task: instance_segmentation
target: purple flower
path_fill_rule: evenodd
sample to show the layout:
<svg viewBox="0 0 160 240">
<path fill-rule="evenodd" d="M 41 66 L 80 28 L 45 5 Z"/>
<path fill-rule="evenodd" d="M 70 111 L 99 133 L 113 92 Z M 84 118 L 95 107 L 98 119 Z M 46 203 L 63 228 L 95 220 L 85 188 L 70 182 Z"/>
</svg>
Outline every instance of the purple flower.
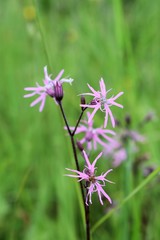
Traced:
<svg viewBox="0 0 160 240">
<path fill-rule="evenodd" d="M 103 174 L 103 173 L 99 176 L 95 176 L 96 169 L 98 169 L 95 166 L 98 159 L 102 156 L 102 151 L 93 162 L 92 164 L 91 164 L 87 155 L 85 152 L 86 151 L 83 151 L 83 155 L 86 163 L 86 165 L 83 171 L 84 172 L 81 172 L 77 170 L 69 169 L 68 168 L 66 169 L 78 175 L 76 175 L 66 174 L 66 176 L 77 178 L 79 178 L 79 182 L 80 181 L 84 180 L 86 182 L 87 190 L 86 201 L 86 205 L 88 205 L 88 202 L 92 204 L 92 195 L 95 191 L 96 192 L 98 193 L 99 200 L 102 205 L 103 205 L 102 196 L 104 196 L 111 204 L 112 202 L 112 201 L 110 197 L 108 195 L 103 189 L 104 185 L 105 187 L 105 182 L 114 183 L 106 179 L 107 174 L 113 170 L 111 169 L 109 170 Z"/>
<path fill-rule="evenodd" d="M 122 92 L 119 93 L 115 96 L 110 97 L 112 98 L 107 98 L 107 94 L 112 90 L 110 88 L 107 92 L 106 90 L 105 83 L 104 85 L 104 81 L 101 77 L 100 84 L 100 91 L 96 91 L 88 84 L 89 89 L 93 92 L 91 93 L 85 93 L 81 95 L 89 95 L 94 97 L 91 103 L 92 104 L 81 104 L 82 108 L 83 107 L 93 108 L 94 109 L 88 121 L 90 122 L 94 116 L 96 112 L 100 109 L 103 112 L 105 112 L 104 128 L 105 126 L 106 128 L 108 120 L 108 116 L 110 116 L 111 122 L 113 127 L 115 127 L 115 120 L 111 111 L 110 108 L 113 105 L 118 107 L 123 108 L 123 106 L 115 101 L 118 98 L 124 93 Z"/>
<path fill-rule="evenodd" d="M 108 134 L 115 135 L 115 132 L 111 130 L 100 128 L 93 128 L 93 120 L 91 119 L 90 123 L 88 120 L 90 118 L 90 114 L 88 111 L 87 114 L 87 121 L 84 120 L 80 121 L 84 124 L 80 124 L 80 125 L 77 129 L 75 133 L 76 134 L 83 133 L 85 134 L 83 138 L 80 141 L 81 144 L 87 143 L 87 149 L 90 150 L 92 149 L 92 146 L 96 151 L 97 147 L 97 143 L 104 147 L 108 146 L 107 145 L 107 142 L 103 141 L 106 140 L 112 143 L 112 138 L 107 135 Z M 70 127 L 71 130 L 74 130 L 74 127 Z M 105 140 L 102 140 L 103 139 Z"/>
<path fill-rule="evenodd" d="M 44 81 L 43 79 L 44 86 L 40 86 L 37 82 L 36 85 L 36 87 L 30 87 L 24 88 L 24 90 L 29 91 L 31 91 L 32 92 L 23 96 L 26 98 L 28 98 L 33 96 L 37 94 L 38 96 L 38 98 L 31 103 L 30 106 L 32 107 L 41 102 L 39 109 L 40 113 L 43 110 L 45 103 L 47 95 L 48 95 L 55 99 L 56 100 L 55 92 L 55 88 L 57 85 L 61 86 L 63 82 L 65 82 L 72 83 L 73 79 L 69 78 L 70 79 L 62 78 L 61 77 L 64 72 L 64 70 L 61 70 L 60 72 L 54 80 L 51 79 L 51 75 L 48 75 L 47 68 L 47 66 L 45 66 L 44 69 Z"/>
<path fill-rule="evenodd" d="M 105 155 L 110 156 L 113 160 L 112 164 L 114 167 L 118 167 L 123 161 L 127 160 L 127 153 L 126 144 L 125 144 L 127 139 L 132 141 L 131 150 L 135 154 L 138 150 L 136 143 L 141 142 L 143 143 L 145 141 L 145 137 L 141 135 L 136 131 L 125 129 L 124 129 L 122 133 L 116 134 L 115 138 L 112 139 L 112 143 L 109 143 L 107 147 L 103 151 Z"/>
<path fill-rule="evenodd" d="M 125 148 L 124 146 L 123 148 L 122 144 L 119 148 L 115 148 L 115 149 L 111 147 L 113 151 L 111 155 L 113 159 L 112 165 L 114 166 L 112 167 L 118 167 L 121 163 L 127 159 L 127 152 Z"/>
</svg>

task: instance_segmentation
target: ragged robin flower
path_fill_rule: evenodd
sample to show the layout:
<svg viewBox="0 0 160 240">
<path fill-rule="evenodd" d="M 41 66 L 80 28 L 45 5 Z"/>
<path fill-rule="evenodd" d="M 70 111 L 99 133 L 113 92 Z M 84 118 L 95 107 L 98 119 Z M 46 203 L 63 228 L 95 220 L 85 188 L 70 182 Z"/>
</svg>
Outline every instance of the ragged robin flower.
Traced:
<svg viewBox="0 0 160 240">
<path fill-rule="evenodd" d="M 51 79 L 51 75 L 48 75 L 47 68 L 47 66 L 45 66 L 44 69 L 44 78 L 43 83 L 44 81 L 44 86 L 41 86 L 37 83 L 36 82 L 36 87 L 30 87 L 24 88 L 24 90 L 32 92 L 23 96 L 26 98 L 28 98 L 33 96 L 38 95 L 38 98 L 31 103 L 30 106 L 32 107 L 41 102 L 39 109 L 40 113 L 43 109 L 45 104 L 46 98 L 48 95 L 53 98 L 54 98 L 55 101 L 57 101 L 63 98 L 63 94 L 62 83 L 65 82 L 72 83 L 73 79 L 69 78 L 70 79 L 65 78 L 61 78 L 63 73 L 64 73 L 64 70 L 61 70 L 60 72 L 54 80 Z"/>
<path fill-rule="evenodd" d="M 105 147 L 109 146 L 107 144 L 108 142 L 112 142 L 112 138 L 107 134 L 114 135 L 115 135 L 115 132 L 111 130 L 107 129 L 99 128 L 94 128 L 93 125 L 93 118 L 89 123 L 88 120 L 90 118 L 90 114 L 91 113 L 87 112 L 87 121 L 85 120 L 81 120 L 81 124 L 80 125 L 77 129 L 75 133 L 76 134 L 84 133 L 84 137 L 79 141 L 81 144 L 87 144 L 87 149 L 89 150 L 93 149 L 92 148 L 96 150 L 97 148 L 97 144 L 98 144 L 105 148 Z M 74 130 L 74 127 L 70 127 L 71 130 Z"/>
<path fill-rule="evenodd" d="M 108 120 L 108 116 L 110 116 L 111 122 L 113 127 L 115 127 L 115 120 L 112 113 L 110 109 L 111 106 L 116 106 L 120 108 L 124 108 L 122 107 L 124 106 L 114 101 L 118 98 L 124 93 L 122 92 L 119 93 L 115 96 L 111 96 L 113 97 L 108 98 L 108 94 L 111 90 L 110 88 L 107 92 L 104 82 L 104 81 L 101 77 L 100 84 L 100 91 L 96 91 L 95 89 L 88 84 L 88 86 L 92 93 L 84 93 L 81 95 L 88 95 L 93 96 L 93 99 L 90 104 L 81 104 L 81 107 L 86 107 L 94 109 L 88 121 L 90 122 L 93 118 L 95 114 L 99 109 L 103 112 L 105 113 L 104 128 L 107 126 Z"/>
<path fill-rule="evenodd" d="M 90 163 L 89 159 L 85 151 L 83 149 L 83 154 L 86 164 L 85 168 L 84 168 L 83 172 L 76 170 L 66 168 L 68 170 L 76 174 L 77 175 L 67 174 L 65 175 L 67 176 L 77 178 L 81 181 L 83 180 L 84 181 L 87 188 L 86 203 L 87 206 L 89 203 L 92 204 L 92 194 L 96 192 L 97 192 L 99 199 L 100 202 L 103 206 L 102 196 L 104 196 L 110 203 L 111 205 L 112 201 L 111 199 L 108 195 L 104 190 L 103 188 L 106 184 L 106 182 L 112 183 L 114 183 L 106 179 L 107 174 L 113 170 L 111 169 L 104 173 L 98 176 L 95 175 L 96 173 L 97 168 L 95 166 L 97 161 L 102 155 L 102 153 L 100 153 L 97 157 L 93 162 L 94 163 Z"/>
<path fill-rule="evenodd" d="M 125 119 L 126 123 L 126 127 L 125 128 L 121 127 L 119 132 L 112 138 L 112 143 L 108 143 L 108 146 L 104 148 L 104 155 L 108 156 L 109 157 L 113 160 L 112 163 L 113 167 L 117 167 L 124 161 L 128 159 L 126 144 L 129 140 L 131 144 L 130 145 L 132 153 L 137 153 L 139 148 L 138 147 L 138 143 L 144 143 L 146 139 L 144 139 L 146 138 L 137 131 L 130 129 L 130 118 L 127 116 Z"/>
</svg>

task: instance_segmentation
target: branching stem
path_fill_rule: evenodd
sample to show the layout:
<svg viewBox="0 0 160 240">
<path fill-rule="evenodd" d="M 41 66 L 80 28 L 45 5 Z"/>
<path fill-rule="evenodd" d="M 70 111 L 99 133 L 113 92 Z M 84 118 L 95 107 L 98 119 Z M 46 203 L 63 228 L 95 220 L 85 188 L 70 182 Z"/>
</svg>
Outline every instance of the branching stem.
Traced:
<svg viewBox="0 0 160 240">
<path fill-rule="evenodd" d="M 81 113 L 74 129 L 72 133 L 71 131 L 66 117 L 62 104 L 60 100 L 59 105 L 60 109 L 66 126 L 68 133 L 69 134 L 72 146 L 73 153 L 76 165 L 77 170 L 80 171 L 80 167 L 79 166 L 77 154 L 75 142 L 74 137 L 76 131 L 82 117 L 85 110 L 84 108 Z M 90 228 L 89 211 L 89 206 L 86 205 L 85 201 L 85 197 L 83 185 L 81 181 L 79 182 L 80 184 L 81 193 L 83 201 L 83 202 L 85 213 L 86 232 L 86 240 L 90 240 Z"/>
</svg>

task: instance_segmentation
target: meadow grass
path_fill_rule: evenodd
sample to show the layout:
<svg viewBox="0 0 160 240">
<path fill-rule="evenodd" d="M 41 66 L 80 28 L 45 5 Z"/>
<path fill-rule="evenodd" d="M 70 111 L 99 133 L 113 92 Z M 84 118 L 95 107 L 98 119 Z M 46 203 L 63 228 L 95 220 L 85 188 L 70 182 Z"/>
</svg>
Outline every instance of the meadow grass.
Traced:
<svg viewBox="0 0 160 240">
<path fill-rule="evenodd" d="M 70 168 L 74 167 L 74 163 L 69 139 L 63 128 L 64 124 L 61 118 L 59 110 L 52 100 L 48 99 L 44 111 L 40 114 L 37 106 L 30 108 L 31 99 L 23 99 L 24 87 L 32 86 L 43 79 L 43 68 L 46 64 L 54 77 L 61 69 L 65 68 L 65 76 L 69 76 L 75 79 L 73 86 L 64 86 L 65 90 L 64 106 L 70 125 L 74 125 L 80 112 L 78 94 L 88 91 L 87 82 L 97 89 L 100 77 L 104 78 L 108 88 L 113 88 L 115 93 L 122 91 L 126 92 L 120 100 L 124 106 L 124 110 L 114 110 L 114 115 L 123 120 L 126 112 L 132 115 L 132 125 L 134 129 L 147 113 L 151 110 L 156 113 L 156 119 L 142 128 L 140 132 L 146 136 L 147 141 L 141 148 L 141 153 L 148 153 L 150 157 L 148 161 L 139 168 L 138 173 L 134 175 L 125 169 L 125 162 L 121 167 L 115 168 L 111 177 L 116 184 L 108 186 L 108 191 L 117 206 L 140 184 L 144 181 L 143 168 L 150 165 L 159 166 L 159 147 L 160 141 L 159 128 L 159 105 L 160 63 L 159 0 L 151 1 L 145 0 L 124 1 L 120 0 L 104 1 L 106 0 L 66 1 L 37 1 L 36 5 L 31 1 L 0 1 L 0 8 L 1 22 L 0 27 L 1 41 L 0 48 L 1 82 L 0 107 L 1 113 L 0 122 L 1 126 L 0 137 L 1 141 L 0 162 L 0 239 L 7 240 L 31 239 L 38 240 L 73 240 L 84 239 L 83 211 L 80 201 L 78 184 L 74 180 L 64 177 L 66 167 Z M 119 208 L 93 232 L 92 239 L 140 240 L 158 240 L 160 233 L 158 208 L 160 208 L 159 198 L 160 196 L 159 177 L 154 177 L 140 191 L 126 202 Z M 95 195 L 91 209 L 91 222 L 93 226 L 110 208 L 109 203 L 102 207 Z M 102 169 L 107 169 L 111 164 L 104 158 Z M 102 124 L 102 115 L 96 115 L 97 125 Z M 132 176 L 129 186 L 126 185 Z M 94 155 L 99 153 L 100 149 Z"/>
</svg>

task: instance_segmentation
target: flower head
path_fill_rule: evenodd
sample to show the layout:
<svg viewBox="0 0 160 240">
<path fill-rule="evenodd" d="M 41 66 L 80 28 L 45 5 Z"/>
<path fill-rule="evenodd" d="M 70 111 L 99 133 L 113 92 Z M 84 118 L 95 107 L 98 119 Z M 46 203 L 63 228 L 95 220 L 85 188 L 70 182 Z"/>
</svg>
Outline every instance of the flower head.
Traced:
<svg viewBox="0 0 160 240">
<path fill-rule="evenodd" d="M 94 128 L 93 125 L 93 118 L 89 123 L 88 121 L 90 117 L 90 113 L 88 111 L 87 114 L 87 122 L 86 120 L 82 120 L 80 125 L 77 129 L 75 133 L 75 134 L 84 133 L 84 137 L 80 140 L 81 145 L 82 144 L 86 143 L 87 145 L 87 149 L 89 150 L 93 149 L 91 148 L 97 149 L 97 144 L 99 144 L 104 147 L 107 147 L 107 142 L 112 142 L 112 138 L 107 134 L 114 135 L 115 135 L 115 132 L 111 130 L 100 128 Z M 70 127 L 71 130 L 74 130 L 74 127 Z"/>
<path fill-rule="evenodd" d="M 117 167 L 124 161 L 127 160 L 128 154 L 127 156 L 126 141 L 130 140 L 132 144 L 131 146 L 131 150 L 134 154 L 135 153 L 139 150 L 138 149 L 137 143 L 142 142 L 140 143 L 144 143 L 145 141 L 145 137 L 140 134 L 136 131 L 127 129 L 123 129 L 120 133 L 116 134 L 116 136 L 112 139 L 112 143 L 108 143 L 107 145 L 109 145 L 104 148 L 104 154 L 111 157 L 113 160 L 112 166 Z"/>
<path fill-rule="evenodd" d="M 110 197 L 108 195 L 103 189 L 104 185 L 105 187 L 106 182 L 112 183 L 114 183 L 106 179 L 107 174 L 113 170 L 111 169 L 109 170 L 103 174 L 103 172 L 101 175 L 97 176 L 95 174 L 97 168 L 95 166 L 97 161 L 102 155 L 102 153 L 100 153 L 97 157 L 93 162 L 94 163 L 90 163 L 89 159 L 85 151 L 83 151 L 83 155 L 86 163 L 86 165 L 83 171 L 84 172 L 81 172 L 77 170 L 69 169 L 68 168 L 66 169 L 72 172 L 77 174 L 76 175 L 68 174 L 65 175 L 67 176 L 77 178 L 79 178 L 79 182 L 80 181 L 84 180 L 86 182 L 87 190 L 86 201 L 86 205 L 88 205 L 88 202 L 92 204 L 92 194 L 95 192 L 97 192 L 101 204 L 103 205 L 102 196 L 104 196 L 111 204 L 112 202 L 112 201 Z"/>
<path fill-rule="evenodd" d="M 32 92 L 23 96 L 26 98 L 27 98 L 31 97 L 35 95 L 39 95 L 37 99 L 33 101 L 30 105 L 32 107 L 41 102 L 39 109 L 40 113 L 43 110 L 45 103 L 47 95 L 48 95 L 57 100 L 56 97 L 57 96 L 56 92 L 57 86 L 59 87 L 58 90 L 58 94 L 59 100 L 61 97 L 61 100 L 63 96 L 61 96 L 59 98 L 59 93 L 62 93 L 61 95 L 63 94 L 63 91 L 61 88 L 59 92 L 59 89 L 62 85 L 63 81 L 64 82 L 72 83 L 73 79 L 69 78 L 70 79 L 62 78 L 61 77 L 64 72 L 64 70 L 61 70 L 60 72 L 54 80 L 51 79 L 51 75 L 48 75 L 47 68 L 47 66 L 45 66 L 44 69 L 44 81 L 43 79 L 44 86 L 40 86 L 37 82 L 36 85 L 36 87 L 28 87 L 23 90 L 30 91 Z"/>
<path fill-rule="evenodd" d="M 122 92 L 119 93 L 115 96 L 110 97 L 112 98 L 108 98 L 108 94 L 111 90 L 110 88 L 107 92 L 106 90 L 105 83 L 104 85 L 104 81 L 101 77 L 100 84 L 100 91 L 97 91 L 92 87 L 88 84 L 89 89 L 93 92 L 91 93 L 84 93 L 81 95 L 88 95 L 93 96 L 93 100 L 92 100 L 91 104 L 81 104 L 81 107 L 85 107 L 92 108 L 94 109 L 88 121 L 90 122 L 93 118 L 95 114 L 99 109 L 103 112 L 105 112 L 105 116 L 104 127 L 108 126 L 107 125 L 108 120 L 108 116 L 110 116 L 111 122 L 113 127 L 115 127 L 115 120 L 111 111 L 110 108 L 113 105 L 118 107 L 123 108 L 123 106 L 115 101 L 118 98 L 124 93 Z"/>
</svg>

